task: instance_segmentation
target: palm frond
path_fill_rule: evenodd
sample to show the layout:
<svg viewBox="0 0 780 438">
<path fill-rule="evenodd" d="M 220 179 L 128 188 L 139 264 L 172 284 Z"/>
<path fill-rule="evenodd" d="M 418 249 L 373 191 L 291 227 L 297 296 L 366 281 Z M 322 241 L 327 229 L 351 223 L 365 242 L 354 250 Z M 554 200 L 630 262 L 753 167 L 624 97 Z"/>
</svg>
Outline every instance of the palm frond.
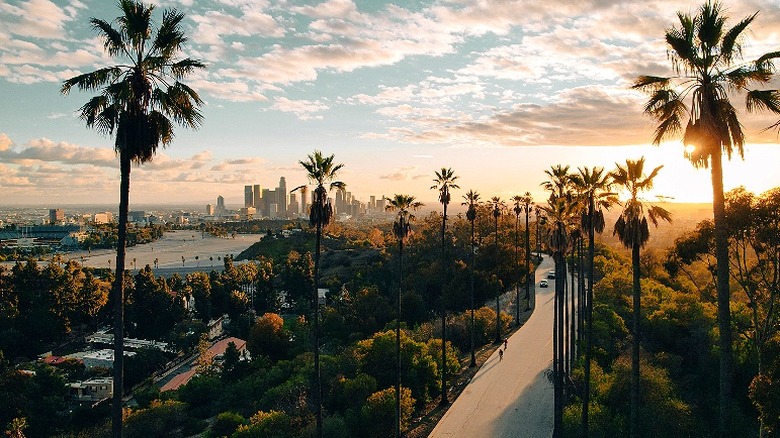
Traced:
<svg viewBox="0 0 780 438">
<path fill-rule="evenodd" d="M 780 115 L 780 90 L 750 90 L 746 95 L 746 107 L 749 112 L 752 112 L 762 110 L 767 110 Z"/>
<path fill-rule="evenodd" d="M 650 76 L 643 76 L 638 77 L 631 86 L 632 89 L 639 89 L 639 90 L 664 88 L 668 86 L 671 79 L 666 77 Z"/>
<path fill-rule="evenodd" d="M 121 75 L 122 69 L 116 66 L 112 66 L 93 71 L 93 72 L 82 74 L 64 81 L 60 90 L 62 94 L 67 95 L 74 86 L 80 90 L 87 91 L 93 91 L 105 86 Z"/>
<path fill-rule="evenodd" d="M 742 54 L 740 41 L 743 31 L 750 25 L 757 15 L 757 12 L 752 15 L 745 18 L 736 25 L 728 30 L 723 36 L 720 47 L 720 53 L 727 65 L 731 63 L 735 57 L 741 57 Z"/>
<path fill-rule="evenodd" d="M 206 68 L 205 64 L 197 60 L 186 58 L 170 65 L 171 73 L 177 81 L 179 80 L 195 71 L 195 69 Z"/>
<path fill-rule="evenodd" d="M 117 56 L 126 50 L 122 33 L 115 29 L 107 22 L 103 20 L 95 18 L 91 18 L 90 20 L 93 30 L 100 33 L 100 36 L 103 40 L 103 47 L 110 56 Z"/>
<path fill-rule="evenodd" d="M 175 53 L 180 50 L 181 47 L 187 40 L 180 28 L 180 24 L 184 18 L 184 14 L 174 9 L 164 11 L 162 22 L 154 41 L 152 51 L 160 54 L 161 57 L 169 59 Z"/>
</svg>

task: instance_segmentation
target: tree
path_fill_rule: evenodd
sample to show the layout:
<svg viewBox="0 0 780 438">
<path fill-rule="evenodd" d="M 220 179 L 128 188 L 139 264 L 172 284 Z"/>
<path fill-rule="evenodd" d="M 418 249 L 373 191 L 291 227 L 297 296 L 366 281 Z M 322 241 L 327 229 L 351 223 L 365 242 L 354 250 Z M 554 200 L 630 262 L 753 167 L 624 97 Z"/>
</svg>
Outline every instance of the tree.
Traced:
<svg viewBox="0 0 780 438">
<path fill-rule="evenodd" d="M 745 138 L 736 109 L 728 98 L 740 92 L 745 94 L 747 111 L 767 110 L 780 115 L 780 91 L 755 89 L 750 87 L 770 84 L 774 79 L 773 60 L 780 56 L 780 51 L 768 53 L 750 62 L 742 62 L 742 41 L 749 26 L 757 16 L 757 12 L 743 19 L 730 29 L 726 27 L 727 18 L 719 2 L 708 1 L 699 8 L 697 15 L 678 12 L 679 25 L 666 30 L 665 37 L 675 76 L 639 76 L 632 86 L 651 95 L 643 111 L 658 122 L 652 142 L 657 145 L 665 138 L 675 136 L 682 132 L 687 156 L 696 168 L 711 167 L 717 272 L 718 315 L 720 359 L 719 436 L 728 436 L 731 396 L 732 364 L 732 347 L 729 280 L 728 232 L 725 221 L 722 157 L 723 151 L 729 159 L 735 150 L 742 156 Z M 682 123 L 688 119 L 684 129 Z"/>
<path fill-rule="evenodd" d="M 316 387 L 314 393 L 316 409 L 316 419 L 317 437 L 322 438 L 322 389 L 319 358 L 319 305 L 318 286 L 322 230 L 324 226 L 330 223 L 333 214 L 333 210 L 328 198 L 328 191 L 334 189 L 345 189 L 346 185 L 340 181 L 336 181 L 337 175 L 344 165 L 334 163 L 334 154 L 326 157 L 316 150 L 308 156 L 306 161 L 298 161 L 305 170 L 310 183 L 315 184 L 314 199 L 310 209 L 310 225 L 316 229 L 316 242 L 315 249 L 313 293 L 314 319 L 313 329 L 314 335 L 314 362 Z M 300 186 L 291 191 L 302 190 L 306 186 Z M 325 188 L 325 184 L 329 184 L 329 188 Z"/>
<path fill-rule="evenodd" d="M 615 194 L 610 191 L 611 179 L 609 174 L 600 167 L 592 168 L 584 167 L 578 168 L 578 172 L 571 175 L 573 184 L 584 197 L 588 207 L 583 210 L 581 218 L 581 228 L 588 234 L 588 261 L 587 290 L 585 300 L 586 339 L 585 356 L 585 369 L 582 411 L 582 424 L 583 438 L 587 438 L 589 434 L 588 411 L 589 407 L 591 362 L 592 351 L 594 263 L 595 253 L 595 232 L 602 233 L 605 227 L 603 209 L 607 209 L 617 201 Z"/>
<path fill-rule="evenodd" d="M 496 260 L 495 266 L 497 271 L 498 268 L 498 263 L 497 263 L 499 251 L 498 250 L 498 225 L 499 219 L 506 207 L 503 201 L 501 201 L 499 197 L 492 197 L 490 202 L 495 225 L 495 237 L 494 244 Z M 499 279 L 499 273 L 495 274 L 497 280 L 496 283 L 496 332 L 495 343 L 499 344 L 503 342 L 503 339 L 501 335 L 500 312 L 500 298 L 502 285 Z"/>
<path fill-rule="evenodd" d="M 475 315 L 474 292 L 474 286 L 475 256 L 476 250 L 475 245 L 475 222 L 477 218 L 477 209 L 480 197 L 479 193 L 470 189 L 463 197 L 465 201 L 462 205 L 468 205 L 466 216 L 470 224 L 470 315 L 470 342 L 471 356 L 470 367 L 476 367 L 475 350 Z"/>
<path fill-rule="evenodd" d="M 410 195 L 395 194 L 386 207 L 386 211 L 398 211 L 393 226 L 393 233 L 398 241 L 399 249 L 399 285 L 397 297 L 396 334 L 396 348 L 397 352 L 396 363 L 396 382 L 395 387 L 396 409 L 395 436 L 400 437 L 402 420 L 401 415 L 401 340 L 400 331 L 401 309 L 401 299 L 403 292 L 403 245 L 405 240 L 411 233 L 411 223 L 416 217 L 408 210 L 418 210 L 423 204 L 419 202 L 415 201 L 415 197 Z"/>
<path fill-rule="evenodd" d="M 62 84 L 61 93 L 67 95 L 73 87 L 81 90 L 101 92 L 80 108 L 80 117 L 90 127 L 115 138 L 114 147 L 120 158 L 120 188 L 119 221 L 116 263 L 117 273 L 114 288 L 114 347 L 115 353 L 112 416 L 112 432 L 115 437 L 121 436 L 123 383 L 123 274 L 125 266 L 131 164 L 135 162 L 139 164 L 151 161 L 160 145 L 165 146 L 171 143 L 174 135 L 173 122 L 195 129 L 201 124 L 203 117 L 198 107 L 203 103 L 197 93 L 181 81 L 196 70 L 205 67 L 199 60 L 177 58 L 187 40 L 180 27 L 185 15 L 174 9 L 165 10 L 159 27 L 153 35 L 152 29 L 154 5 L 147 5 L 131 0 L 118 0 L 121 15 L 115 19 L 118 29 L 104 19 L 90 18 L 91 27 L 98 33 L 108 55 L 121 59 L 119 63 L 68 79 Z"/>
<path fill-rule="evenodd" d="M 625 247 L 631 249 L 633 278 L 632 362 L 630 434 L 635 437 L 639 435 L 640 369 L 640 358 L 639 354 L 641 289 L 640 284 L 640 248 L 645 246 L 649 238 L 648 217 L 656 228 L 660 219 L 671 223 L 671 214 L 661 207 L 647 203 L 640 198 L 640 193 L 652 189 L 655 178 L 663 166 L 659 166 L 652 170 L 648 176 L 644 174 L 644 156 L 638 160 L 626 160 L 625 166 L 618 164 L 615 170 L 610 174 L 615 185 L 629 194 L 629 199 L 622 204 L 623 209 L 614 226 L 614 233 Z"/>
<path fill-rule="evenodd" d="M 434 185 L 430 189 L 439 191 L 439 202 L 443 205 L 443 209 L 441 233 L 442 251 L 441 264 L 441 294 L 442 340 L 441 344 L 442 348 L 442 363 L 446 363 L 446 284 L 447 272 L 446 274 L 447 259 L 446 230 L 447 212 L 447 208 L 451 198 L 450 190 L 460 188 L 455 182 L 458 178 L 451 169 L 442 167 L 441 171 L 435 171 Z M 440 404 L 443 406 L 448 404 L 446 377 L 447 371 L 444 365 L 441 370 L 441 399 Z"/>
</svg>

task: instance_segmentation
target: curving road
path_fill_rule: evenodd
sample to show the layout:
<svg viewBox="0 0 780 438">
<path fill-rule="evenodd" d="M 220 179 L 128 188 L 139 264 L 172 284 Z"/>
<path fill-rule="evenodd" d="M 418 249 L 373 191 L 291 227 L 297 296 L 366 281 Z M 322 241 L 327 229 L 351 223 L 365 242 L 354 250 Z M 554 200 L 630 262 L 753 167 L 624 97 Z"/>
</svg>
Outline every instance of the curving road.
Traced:
<svg viewBox="0 0 780 438">
<path fill-rule="evenodd" d="M 553 385 L 546 375 L 552 367 L 552 326 L 554 307 L 554 281 L 550 280 L 549 288 L 536 287 L 535 310 L 526 323 L 508 339 L 508 347 L 501 360 L 497 351 L 488 359 L 446 413 L 431 433 L 431 438 L 458 437 L 551 437 L 553 429 Z M 546 256 L 536 272 L 536 285 L 554 266 L 551 257 Z"/>
</svg>

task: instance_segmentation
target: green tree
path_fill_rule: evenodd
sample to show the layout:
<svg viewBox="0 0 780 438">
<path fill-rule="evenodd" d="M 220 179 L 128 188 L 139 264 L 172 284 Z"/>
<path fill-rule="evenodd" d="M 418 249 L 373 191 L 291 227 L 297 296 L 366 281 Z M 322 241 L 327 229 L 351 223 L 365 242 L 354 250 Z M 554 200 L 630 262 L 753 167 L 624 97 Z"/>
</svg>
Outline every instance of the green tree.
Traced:
<svg viewBox="0 0 780 438">
<path fill-rule="evenodd" d="M 398 289 L 396 305 L 396 376 L 395 393 L 396 397 L 395 426 L 395 436 L 400 438 L 401 430 L 401 340 L 400 331 L 401 309 L 401 299 L 403 292 L 403 244 L 412 231 L 410 223 L 414 221 L 415 217 L 410 211 L 419 209 L 423 204 L 419 202 L 415 201 L 415 197 L 410 195 L 395 194 L 386 207 L 387 211 L 397 211 L 396 219 L 393 224 L 393 233 L 398 242 L 399 248 L 399 266 Z"/>
<path fill-rule="evenodd" d="M 767 110 L 780 115 L 780 92 L 776 90 L 762 90 L 751 87 L 770 84 L 774 79 L 773 60 L 780 56 L 780 51 L 772 52 L 748 62 L 742 62 L 742 40 L 758 13 L 748 16 L 730 28 L 726 27 L 726 18 L 720 2 L 706 1 L 695 15 L 678 12 L 679 25 L 666 29 L 665 36 L 675 75 L 670 77 L 640 76 L 634 83 L 633 88 L 644 91 L 650 95 L 644 111 L 658 122 L 653 139 L 654 145 L 683 131 L 683 142 L 693 147 L 685 152 L 695 167 L 711 167 L 717 272 L 718 313 L 720 361 L 720 399 L 719 432 L 722 437 L 728 435 L 731 393 L 732 367 L 732 347 L 729 280 L 728 230 L 725 221 L 722 157 L 723 151 L 729 159 L 735 150 L 742 156 L 745 138 L 737 112 L 729 98 L 737 93 L 745 93 L 747 111 Z"/>
<path fill-rule="evenodd" d="M 495 250 L 495 256 L 498 257 L 499 253 L 498 249 L 499 241 L 499 227 L 498 229 L 499 219 L 506 208 L 505 203 L 498 197 L 494 197 L 489 201 L 490 203 L 492 212 L 491 212 L 494 219 L 495 226 L 494 230 L 495 234 L 494 246 Z M 502 289 L 502 285 L 500 281 L 497 281 L 495 293 L 496 301 L 496 330 L 495 343 L 499 344 L 503 342 L 499 320 L 501 314 L 500 309 L 500 297 Z M 495 272 L 496 279 L 500 278 L 499 272 Z M 496 271 L 497 271 L 499 266 L 497 262 L 494 264 Z"/>
<path fill-rule="evenodd" d="M 290 332 L 284 328 L 284 321 L 277 313 L 266 313 L 255 322 L 250 331 L 247 341 L 247 347 L 253 357 L 259 357 L 266 356 L 274 361 L 280 360 L 288 357 L 291 347 Z"/>
<path fill-rule="evenodd" d="M 363 420 L 365 425 L 364 432 L 369 437 L 383 438 L 393 436 L 390 430 L 395 429 L 397 435 L 399 431 L 407 428 L 414 409 L 415 401 L 411 394 L 411 390 L 404 387 L 398 395 L 395 388 L 388 388 L 374 393 L 370 395 L 362 409 Z M 390 424 L 390 421 L 393 417 L 393 405 L 395 400 L 401 400 L 401 418 L 400 423 L 396 423 L 396 427 Z M 398 405 L 396 401 L 396 411 Z"/>
<path fill-rule="evenodd" d="M 671 214 L 661 207 L 649 204 L 640 197 L 640 193 L 652 189 L 655 178 L 663 166 L 659 166 L 652 170 L 648 176 L 644 172 L 644 156 L 638 160 L 626 160 L 625 166 L 616 163 L 616 168 L 611 174 L 614 185 L 628 193 L 629 199 L 622 204 L 623 209 L 614 226 L 614 233 L 625 247 L 631 249 L 633 278 L 632 289 L 633 293 L 632 344 L 631 408 L 630 427 L 631 436 L 639 436 L 640 370 L 640 321 L 641 291 L 640 248 L 644 247 L 650 237 L 648 219 L 657 227 L 660 219 L 671 223 Z"/>
<path fill-rule="evenodd" d="M 120 188 L 119 221 L 116 264 L 118 274 L 114 287 L 114 325 L 115 351 L 112 426 L 113 437 L 121 436 L 122 425 L 123 368 L 122 349 L 124 336 L 123 299 L 124 292 L 122 278 L 125 266 L 131 163 L 144 163 L 152 160 L 159 145 L 165 146 L 172 142 L 174 134 L 173 122 L 196 129 L 203 119 L 199 107 L 202 102 L 197 93 L 181 81 L 197 69 L 205 67 L 201 62 L 189 58 L 177 59 L 187 39 L 180 27 L 185 15 L 173 9 L 164 11 L 160 27 L 152 34 L 152 15 L 155 7 L 130 0 L 119 0 L 118 5 L 122 13 L 115 21 L 119 28 L 104 20 L 95 18 L 89 19 L 93 29 L 98 32 L 108 55 L 121 59 L 119 63 L 68 79 L 62 84 L 61 93 L 67 95 L 73 87 L 81 90 L 101 92 L 81 107 L 80 116 L 90 128 L 96 128 L 100 133 L 115 136 L 115 149 L 119 156 L 121 181 Z"/>
<path fill-rule="evenodd" d="M 322 438 L 322 388 L 319 358 L 320 354 L 319 323 L 319 305 L 318 286 L 322 231 L 323 227 L 330 223 L 333 215 L 333 210 L 327 196 L 329 191 L 333 189 L 345 189 L 346 185 L 342 182 L 336 180 L 338 172 L 343 168 L 343 164 L 334 164 L 334 154 L 326 157 L 319 151 L 315 151 L 308 156 L 306 161 L 298 161 L 304 169 L 310 182 L 316 185 L 313 202 L 309 211 L 310 225 L 316 229 L 316 242 L 315 247 L 313 293 L 312 300 L 314 319 L 313 329 L 314 335 L 314 359 L 316 387 L 314 393 L 316 412 L 316 428 L 317 438 Z M 292 190 L 302 190 L 305 185 Z M 329 188 L 324 187 L 329 183 Z"/>
<path fill-rule="evenodd" d="M 442 325 L 441 359 L 444 364 L 446 358 L 446 348 L 447 344 L 446 339 L 446 280 L 447 276 L 446 267 L 448 267 L 446 233 L 447 209 L 451 199 L 451 190 L 460 188 L 455 182 L 459 177 L 455 175 L 453 169 L 441 167 L 443 168 L 435 173 L 434 185 L 430 188 L 439 192 L 439 201 L 443 207 L 441 234 L 441 242 L 442 246 L 440 282 L 441 282 L 441 311 Z M 444 406 L 449 404 L 447 393 L 447 371 L 446 367 L 441 367 L 441 399 L 440 404 Z"/>
</svg>

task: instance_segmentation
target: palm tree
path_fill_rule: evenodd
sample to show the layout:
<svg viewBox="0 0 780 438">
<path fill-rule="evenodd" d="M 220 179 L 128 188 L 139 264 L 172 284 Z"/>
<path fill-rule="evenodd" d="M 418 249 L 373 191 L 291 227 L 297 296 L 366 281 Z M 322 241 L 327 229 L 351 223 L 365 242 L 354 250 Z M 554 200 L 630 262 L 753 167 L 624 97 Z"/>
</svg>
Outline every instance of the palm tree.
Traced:
<svg viewBox="0 0 780 438">
<path fill-rule="evenodd" d="M 396 332 L 396 384 L 395 388 L 396 400 L 395 399 L 396 407 L 395 437 L 400 437 L 401 429 L 401 409 L 400 405 L 401 393 L 401 355 L 400 330 L 401 308 L 401 299 L 403 287 L 403 249 L 404 241 L 411 233 L 411 222 L 416 218 L 408 210 L 418 210 L 423 204 L 415 201 L 415 197 L 410 195 L 396 194 L 389 202 L 385 209 L 388 211 L 398 211 L 396 218 L 393 225 L 393 233 L 398 241 L 399 249 L 399 286 L 396 305 L 397 305 Z"/>
<path fill-rule="evenodd" d="M 477 216 L 477 209 L 480 197 L 479 193 L 470 189 L 463 197 L 465 201 L 462 205 L 468 205 L 466 216 L 469 221 L 471 226 L 470 241 L 470 319 L 470 338 L 471 356 L 470 367 L 476 367 L 475 350 L 475 316 L 474 293 L 474 284 L 475 254 L 476 250 L 475 245 L 475 223 Z"/>
<path fill-rule="evenodd" d="M 503 201 L 501 201 L 499 197 L 494 197 L 489 201 L 492 205 L 492 213 L 495 223 L 495 239 L 494 244 L 496 261 L 495 259 L 496 273 L 496 334 L 495 343 L 499 344 L 503 342 L 501 334 L 500 303 L 501 287 L 498 272 L 498 221 L 503 211 L 506 207 Z"/>
<path fill-rule="evenodd" d="M 518 275 L 515 283 L 516 295 L 515 299 L 516 303 L 515 322 L 518 327 L 520 324 L 520 303 L 519 288 L 520 278 L 519 269 L 517 269 L 519 262 L 519 257 L 518 253 L 519 249 L 519 222 L 520 214 L 522 214 L 523 208 L 522 203 L 523 197 L 516 195 L 510 199 L 514 202 L 513 211 L 515 215 L 515 250 L 514 265 Z"/>
<path fill-rule="evenodd" d="M 124 297 L 123 274 L 125 266 L 131 163 L 140 164 L 151 161 L 160 145 L 164 147 L 172 142 L 174 135 L 173 123 L 196 129 L 201 123 L 203 117 L 198 107 L 203 103 L 197 93 L 181 81 L 204 65 L 199 61 L 188 58 L 180 59 L 179 55 L 187 39 L 180 27 L 185 15 L 174 9 L 165 10 L 159 27 L 154 33 L 152 15 L 155 7 L 131 0 L 119 0 L 120 15 L 112 23 L 92 17 L 90 23 L 99 36 L 108 55 L 118 58 L 118 63 L 64 81 L 60 93 L 67 95 L 73 87 L 85 91 L 99 91 L 98 95 L 92 98 L 80 108 L 80 116 L 88 127 L 115 138 L 114 148 L 119 156 L 120 168 L 120 188 L 119 221 L 116 263 L 117 275 L 114 284 L 114 349 L 112 419 L 113 436 L 121 436 L 122 423 L 123 367 L 123 303 Z"/>
<path fill-rule="evenodd" d="M 527 272 L 526 279 L 526 311 L 530 310 L 530 292 L 533 282 L 533 276 L 530 267 L 530 253 L 531 255 L 530 244 L 529 215 L 533 204 L 533 198 L 530 192 L 526 192 L 522 197 L 523 209 L 525 213 L 525 246 L 526 268 Z"/>
<path fill-rule="evenodd" d="M 316 421 L 317 437 L 322 438 L 322 390 L 321 373 L 319 359 L 320 342 L 319 335 L 319 305 L 318 286 L 322 231 L 324 226 L 330 223 L 333 216 L 333 209 L 327 198 L 329 190 L 336 189 L 343 189 L 347 186 L 342 181 L 335 181 L 338 171 L 342 169 L 344 165 L 334 163 L 334 154 L 325 158 L 320 151 L 316 150 L 308 156 L 307 161 L 298 161 L 306 172 L 310 183 L 316 185 L 314 192 L 314 199 L 309 212 L 310 226 L 316 228 L 316 239 L 314 265 L 313 298 L 314 310 L 314 357 L 315 381 L 314 402 L 316 406 Z M 303 190 L 305 186 L 299 186 L 291 191 Z M 329 183 L 328 189 L 324 186 Z"/>
<path fill-rule="evenodd" d="M 593 289 L 595 246 L 595 232 L 602 233 L 605 227 L 603 209 L 607 209 L 617 201 L 615 194 L 610 191 L 611 181 L 610 175 L 600 167 L 592 168 L 585 167 L 578 168 L 578 172 L 571 176 L 573 184 L 584 197 L 588 207 L 582 211 L 581 228 L 588 234 L 588 268 L 587 283 L 584 309 L 586 326 L 585 335 L 586 340 L 585 357 L 585 368 L 582 416 L 583 438 L 587 438 L 589 434 L 589 421 L 588 416 L 590 388 L 590 379 L 592 348 L 592 329 Z"/>
<path fill-rule="evenodd" d="M 572 227 L 574 214 L 577 208 L 576 204 L 570 196 L 558 197 L 554 191 L 548 199 L 548 205 L 542 208 L 551 227 L 551 232 L 549 236 L 549 247 L 552 253 L 555 264 L 556 275 L 554 301 L 553 344 L 554 422 L 553 437 L 558 438 L 563 435 L 563 390 L 565 354 L 564 342 L 565 324 L 564 325 L 565 302 L 565 254 L 570 244 L 569 237 L 569 231 Z M 546 187 L 550 187 L 554 189 L 554 185 L 542 184 Z"/>
<path fill-rule="evenodd" d="M 459 187 L 455 182 L 458 178 L 451 169 L 442 167 L 441 171 L 435 171 L 434 185 L 430 189 L 439 191 L 439 201 L 443 206 L 442 227 L 441 231 L 442 247 L 441 274 L 441 302 L 442 324 L 442 350 L 441 363 L 442 367 L 441 374 L 441 398 L 440 405 L 446 405 L 449 403 L 447 398 L 446 377 L 446 297 L 445 299 L 446 288 L 445 281 L 447 277 L 446 266 L 447 262 L 446 249 L 447 248 L 445 236 L 446 232 L 447 207 L 451 199 L 450 191 Z"/>
<path fill-rule="evenodd" d="M 658 166 L 647 176 L 644 172 L 644 156 L 638 160 L 626 160 L 625 167 L 617 163 L 616 168 L 610 175 L 616 186 L 628 192 L 630 198 L 623 203 L 621 214 L 615 224 L 613 235 L 617 235 L 619 239 L 626 247 L 631 249 L 632 255 L 633 286 L 632 357 L 631 394 L 630 435 L 634 437 L 639 436 L 639 376 L 640 302 L 641 293 L 640 282 L 640 248 L 644 246 L 649 239 L 648 217 L 656 228 L 660 219 L 671 223 L 671 214 L 661 207 L 646 203 L 639 197 L 639 193 L 652 189 L 654 180 L 660 170 L 664 166 Z"/>
<path fill-rule="evenodd" d="M 729 159 L 735 150 L 742 156 L 745 137 L 736 111 L 728 97 L 744 91 L 747 111 L 768 110 L 776 114 L 780 114 L 780 90 L 759 90 L 750 87 L 773 83 L 775 77 L 773 60 L 780 56 L 780 51 L 768 53 L 750 62 L 742 61 L 742 39 L 749 26 L 757 16 L 757 12 L 743 19 L 731 28 L 727 29 L 721 3 L 708 1 L 698 9 L 697 15 L 678 12 L 679 26 L 666 29 L 665 37 L 674 72 L 671 77 L 639 76 L 632 86 L 651 95 L 643 111 L 659 122 L 652 141 L 656 145 L 666 138 L 682 134 L 687 156 L 697 168 L 710 166 L 713 191 L 713 211 L 716 254 L 716 284 L 718 299 L 719 348 L 720 352 L 719 436 L 728 436 L 731 397 L 732 363 L 732 337 L 731 332 L 728 247 L 728 233 L 725 222 L 722 158 L 723 151 Z M 779 122 L 772 127 L 780 126 Z"/>
</svg>

